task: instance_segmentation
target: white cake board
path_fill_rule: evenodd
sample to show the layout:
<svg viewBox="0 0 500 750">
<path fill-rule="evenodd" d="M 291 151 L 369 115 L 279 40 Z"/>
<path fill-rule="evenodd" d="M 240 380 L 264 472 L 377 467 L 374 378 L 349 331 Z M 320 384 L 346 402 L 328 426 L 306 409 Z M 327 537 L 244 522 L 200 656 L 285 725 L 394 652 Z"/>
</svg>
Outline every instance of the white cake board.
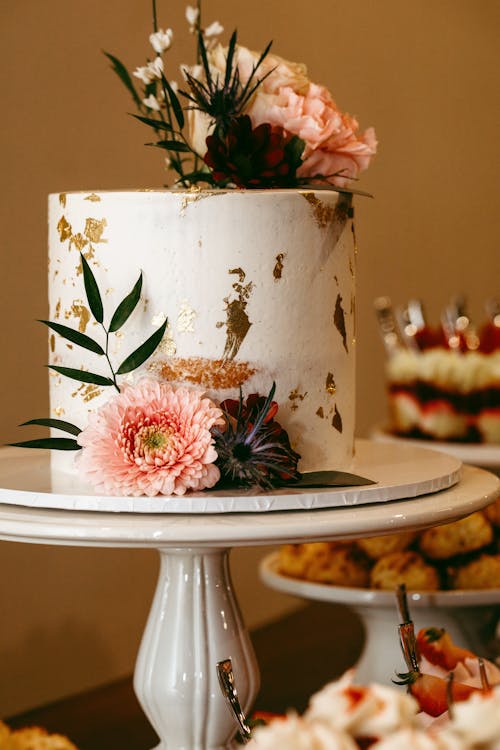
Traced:
<svg viewBox="0 0 500 750">
<path fill-rule="evenodd" d="M 461 473 L 461 461 L 455 457 L 418 447 L 403 445 L 390 445 L 359 439 L 356 443 L 355 458 L 349 472 L 374 480 L 376 484 L 351 487 L 322 488 L 311 490 L 284 488 L 257 494 L 253 491 L 224 490 L 190 493 L 183 496 L 129 497 L 109 497 L 96 493 L 76 476 L 51 470 L 49 452 L 10 448 L 0 451 L 0 503 L 46 508 L 105 512 L 199 514 L 318 509 L 386 502 L 419 496 L 447 489 L 459 481 Z"/>
</svg>

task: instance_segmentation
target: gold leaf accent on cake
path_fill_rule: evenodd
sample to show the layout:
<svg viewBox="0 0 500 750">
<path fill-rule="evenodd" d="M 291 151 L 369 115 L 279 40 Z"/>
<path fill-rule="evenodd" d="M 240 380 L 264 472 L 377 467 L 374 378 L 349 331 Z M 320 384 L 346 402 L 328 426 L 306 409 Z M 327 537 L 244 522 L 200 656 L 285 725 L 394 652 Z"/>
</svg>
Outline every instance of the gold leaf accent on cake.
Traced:
<svg viewBox="0 0 500 750">
<path fill-rule="evenodd" d="M 313 193 L 302 193 L 303 196 L 313 208 L 313 213 L 318 227 L 322 229 L 332 222 L 335 215 L 335 208 L 332 206 L 324 203 Z"/>
<path fill-rule="evenodd" d="M 85 200 L 93 202 L 100 202 L 101 200 L 100 196 L 94 193 L 92 193 L 87 196 L 83 199 Z"/>
<path fill-rule="evenodd" d="M 60 205 L 64 208 L 66 207 L 66 193 L 60 193 L 59 196 L 59 201 Z"/>
<path fill-rule="evenodd" d="M 53 334 L 52 333 L 49 337 L 49 344 L 50 350 L 53 354 L 55 350 L 55 335 Z"/>
<path fill-rule="evenodd" d="M 52 409 L 53 414 L 57 417 L 60 417 L 64 415 L 65 413 L 65 409 L 61 406 L 59 406 Z"/>
<path fill-rule="evenodd" d="M 170 324 L 167 324 L 164 336 L 158 347 L 157 351 L 167 356 L 175 356 L 177 349 Z M 166 316 L 165 316 L 162 321 L 157 325 L 161 325 L 164 321 Z"/>
<path fill-rule="evenodd" d="M 56 320 L 59 319 L 61 310 L 61 299 L 59 298 L 56 304 L 55 309 L 54 317 Z"/>
<path fill-rule="evenodd" d="M 199 200 L 203 197 L 201 188 L 193 184 L 189 189 L 188 193 L 184 195 L 181 201 L 181 215 L 183 215 L 188 205 L 191 203 L 197 202 Z"/>
<path fill-rule="evenodd" d="M 194 321 L 198 314 L 189 304 L 187 300 L 183 300 L 181 303 L 178 315 L 176 328 L 179 333 L 190 333 L 194 332 Z"/>
<path fill-rule="evenodd" d="M 322 419 L 324 419 L 324 412 L 323 407 L 320 406 L 317 410 L 316 413 L 316 415 Z"/>
<path fill-rule="evenodd" d="M 338 331 L 342 337 L 345 350 L 348 352 L 346 330 L 345 319 L 345 315 L 344 311 L 342 307 L 342 297 L 340 293 L 337 296 L 334 315 L 334 323 Z"/>
<path fill-rule="evenodd" d="M 241 384 L 246 381 L 256 372 L 256 368 L 247 362 L 230 360 L 212 359 L 201 357 L 192 357 L 190 358 L 173 358 L 167 361 L 157 361 L 148 366 L 148 370 L 154 370 L 161 378 L 171 382 L 189 382 L 209 389 L 220 390 L 232 388 L 236 388 Z"/>
<path fill-rule="evenodd" d="M 327 375 L 326 379 L 325 388 L 327 393 L 331 395 L 335 394 L 337 389 L 333 374 L 333 373 L 329 372 Z"/>
<path fill-rule="evenodd" d="M 72 305 L 71 308 L 64 313 L 65 319 L 69 319 L 71 317 L 75 317 L 78 321 L 78 330 L 82 333 L 86 332 L 86 328 L 90 319 L 90 312 L 86 306 L 84 305 L 82 300 L 75 300 Z"/>
<path fill-rule="evenodd" d="M 296 388 L 290 392 L 288 398 L 292 403 L 290 407 L 292 411 L 296 411 L 299 407 L 299 402 L 303 401 L 307 395 L 307 392 L 303 393 L 299 392 L 298 388 Z"/>
<path fill-rule="evenodd" d="M 102 235 L 107 225 L 107 222 L 105 218 L 99 220 L 94 218 L 86 218 L 86 222 L 84 231 L 84 235 L 92 242 L 97 243 L 107 242 L 107 239 L 102 239 Z"/>
<path fill-rule="evenodd" d="M 335 411 L 334 415 L 332 419 L 332 425 L 338 432 L 342 433 L 343 429 L 342 418 L 340 413 L 338 410 L 337 406 L 335 406 Z"/>
<path fill-rule="evenodd" d="M 233 289 L 236 294 L 236 298 L 231 299 L 231 294 L 224 298 L 226 315 L 226 322 L 217 322 L 216 327 L 220 328 L 225 325 L 227 330 L 226 337 L 226 341 L 223 356 L 223 360 L 234 359 L 240 348 L 252 324 L 249 319 L 246 310 L 249 298 L 254 286 L 252 282 L 244 283 L 246 276 L 245 272 L 240 268 L 237 268 L 228 270 L 228 274 L 238 275 L 238 281 L 232 284 Z"/>
<path fill-rule="evenodd" d="M 73 243 L 78 251 L 82 251 L 85 246 L 89 243 L 88 239 L 83 236 L 85 235 L 78 233 L 71 236 L 70 248 Z"/>
<path fill-rule="evenodd" d="M 280 280 L 282 276 L 283 266 L 283 261 L 285 254 L 280 252 L 276 257 L 276 263 L 273 270 L 273 276 L 276 281 Z"/>
<path fill-rule="evenodd" d="M 351 226 L 351 230 L 353 237 L 354 249 L 354 253 L 357 254 L 358 250 L 358 248 L 356 234 L 354 221 L 352 221 Z"/>
<path fill-rule="evenodd" d="M 82 383 L 71 395 L 73 397 L 80 396 L 84 402 L 88 403 L 103 392 L 102 388 L 94 384 L 86 384 Z"/>
<path fill-rule="evenodd" d="M 57 225 L 57 230 L 59 234 L 59 238 L 61 243 L 66 241 L 66 240 L 71 238 L 72 234 L 72 227 L 66 219 L 64 215 L 62 215 Z"/>
</svg>

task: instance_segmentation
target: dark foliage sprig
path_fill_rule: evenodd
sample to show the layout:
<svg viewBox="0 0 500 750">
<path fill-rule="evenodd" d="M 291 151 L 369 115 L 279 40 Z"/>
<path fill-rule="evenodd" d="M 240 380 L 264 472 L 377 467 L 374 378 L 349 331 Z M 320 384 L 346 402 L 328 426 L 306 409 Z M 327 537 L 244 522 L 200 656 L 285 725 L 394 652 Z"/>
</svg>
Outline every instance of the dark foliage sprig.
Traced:
<svg viewBox="0 0 500 750">
<path fill-rule="evenodd" d="M 110 334 L 120 330 L 136 308 L 140 298 L 143 280 L 142 272 L 132 289 L 117 306 L 112 315 L 108 327 L 104 323 L 104 308 L 98 284 L 87 260 L 80 253 L 85 291 L 90 310 L 95 320 L 103 329 L 105 336 L 105 343 L 104 347 L 88 335 L 64 325 L 50 321 L 43 320 L 39 321 L 70 342 L 106 359 L 112 377 L 84 370 L 56 365 L 47 365 L 50 369 L 70 379 L 103 387 L 111 386 L 120 391 L 117 376 L 132 372 L 145 362 L 154 352 L 163 338 L 168 323 L 168 319 L 142 344 L 128 355 L 115 370 L 109 356 Z M 16 446 L 32 448 L 44 448 L 64 450 L 76 450 L 80 447 L 75 439 L 49 437 L 10 444 Z M 19 426 L 38 425 L 62 430 L 76 436 L 81 432 L 80 428 L 68 422 L 49 418 L 40 418 L 26 422 Z"/>
</svg>

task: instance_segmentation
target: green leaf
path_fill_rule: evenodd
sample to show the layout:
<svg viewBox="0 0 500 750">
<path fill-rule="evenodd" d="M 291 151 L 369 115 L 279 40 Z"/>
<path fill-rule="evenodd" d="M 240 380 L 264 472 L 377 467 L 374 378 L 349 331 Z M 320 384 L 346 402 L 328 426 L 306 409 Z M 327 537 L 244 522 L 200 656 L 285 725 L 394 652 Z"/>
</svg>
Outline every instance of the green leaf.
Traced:
<svg viewBox="0 0 500 750">
<path fill-rule="evenodd" d="M 143 116 L 135 114 L 132 114 L 132 116 L 147 125 L 152 127 L 156 129 L 161 129 L 169 131 L 173 131 L 172 127 L 169 123 L 164 120 L 156 120 L 156 119 Z"/>
<path fill-rule="evenodd" d="M 114 382 L 109 378 L 83 370 L 76 369 L 52 365 L 48 365 L 49 368 L 65 376 L 78 381 L 88 383 L 104 386 L 115 386 Z"/>
<path fill-rule="evenodd" d="M 115 57 L 109 53 L 103 51 L 103 54 L 109 59 L 112 64 L 112 68 L 129 91 L 133 98 L 136 105 L 140 109 L 142 105 L 141 99 L 137 93 L 130 76 L 124 65 Z"/>
<path fill-rule="evenodd" d="M 303 473 L 298 481 L 285 482 L 284 486 L 307 488 L 336 487 L 341 487 L 360 486 L 376 484 L 374 481 L 360 476 L 340 471 L 319 471 L 315 472 L 309 472 Z"/>
<path fill-rule="evenodd" d="M 16 447 L 43 449 L 68 450 L 80 450 L 81 446 L 75 440 L 68 438 L 40 438 L 42 439 L 37 439 L 13 443 L 9 443 L 8 445 Z"/>
<path fill-rule="evenodd" d="M 91 312 L 98 323 L 103 323 L 103 306 L 101 297 L 96 280 L 88 263 L 83 254 L 80 252 L 85 287 L 87 298 Z"/>
<path fill-rule="evenodd" d="M 233 61 L 234 55 L 237 39 L 237 34 L 236 29 L 232 34 L 229 42 L 228 51 L 226 59 L 226 71 L 225 76 L 224 87 L 227 88 L 229 84 L 231 78 L 233 66 Z"/>
<path fill-rule="evenodd" d="M 68 422 L 62 420 L 49 418 L 42 418 L 30 420 L 21 424 L 20 426 L 34 425 L 38 425 L 62 430 L 71 434 L 76 435 L 80 434 L 81 430 L 79 427 Z"/>
<path fill-rule="evenodd" d="M 183 110 L 178 98 L 164 74 L 162 74 L 161 78 L 163 87 L 166 91 L 176 119 L 180 129 L 182 130 L 184 126 L 185 122 Z"/>
<path fill-rule="evenodd" d="M 105 353 L 101 346 L 91 338 L 89 336 L 64 325 L 43 320 L 37 321 L 43 323 L 66 339 L 78 345 L 99 355 L 104 355 Z"/>
<path fill-rule="evenodd" d="M 149 143 L 145 145 L 155 146 L 161 148 L 171 151 L 178 152 L 192 152 L 189 146 L 183 142 L 179 141 L 171 140 L 161 140 L 154 143 Z"/>
<path fill-rule="evenodd" d="M 116 309 L 112 317 L 109 328 L 109 332 L 114 332 L 120 329 L 127 320 L 139 302 L 142 286 L 143 276 L 142 278 L 142 271 L 138 280 L 129 294 L 121 302 Z"/>
<path fill-rule="evenodd" d="M 117 374 L 125 374 L 134 370 L 146 361 L 153 353 L 163 338 L 168 322 L 167 318 L 162 326 L 149 337 L 146 342 L 145 342 L 125 359 L 117 370 Z"/>
</svg>

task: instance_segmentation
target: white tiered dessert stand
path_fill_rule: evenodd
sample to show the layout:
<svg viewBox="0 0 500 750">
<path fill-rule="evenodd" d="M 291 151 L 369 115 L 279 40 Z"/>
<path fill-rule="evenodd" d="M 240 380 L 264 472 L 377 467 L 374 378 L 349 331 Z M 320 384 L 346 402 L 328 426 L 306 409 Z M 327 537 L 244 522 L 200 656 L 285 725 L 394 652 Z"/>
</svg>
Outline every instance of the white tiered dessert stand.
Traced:
<svg viewBox="0 0 500 750">
<path fill-rule="evenodd" d="M 161 740 L 157 750 L 226 748 L 235 732 L 235 723 L 218 685 L 216 663 L 231 657 L 240 701 L 245 712 L 251 707 L 259 688 L 259 673 L 250 639 L 243 623 L 230 578 L 228 554 L 232 547 L 374 535 L 448 522 L 476 511 L 494 500 L 500 492 L 500 480 L 485 470 L 462 466 L 457 459 L 427 450 L 357 441 L 354 472 L 377 481 L 369 486 L 309 490 L 287 489 L 261 494 L 218 492 L 193 494 L 185 498 L 98 498 L 81 485 L 51 475 L 48 455 L 9 448 L 0 450 L 0 540 L 96 547 L 156 548 L 161 556 L 159 581 L 136 664 L 134 684 L 137 697 Z M 108 512 L 113 507 L 123 512 Z"/>
</svg>

